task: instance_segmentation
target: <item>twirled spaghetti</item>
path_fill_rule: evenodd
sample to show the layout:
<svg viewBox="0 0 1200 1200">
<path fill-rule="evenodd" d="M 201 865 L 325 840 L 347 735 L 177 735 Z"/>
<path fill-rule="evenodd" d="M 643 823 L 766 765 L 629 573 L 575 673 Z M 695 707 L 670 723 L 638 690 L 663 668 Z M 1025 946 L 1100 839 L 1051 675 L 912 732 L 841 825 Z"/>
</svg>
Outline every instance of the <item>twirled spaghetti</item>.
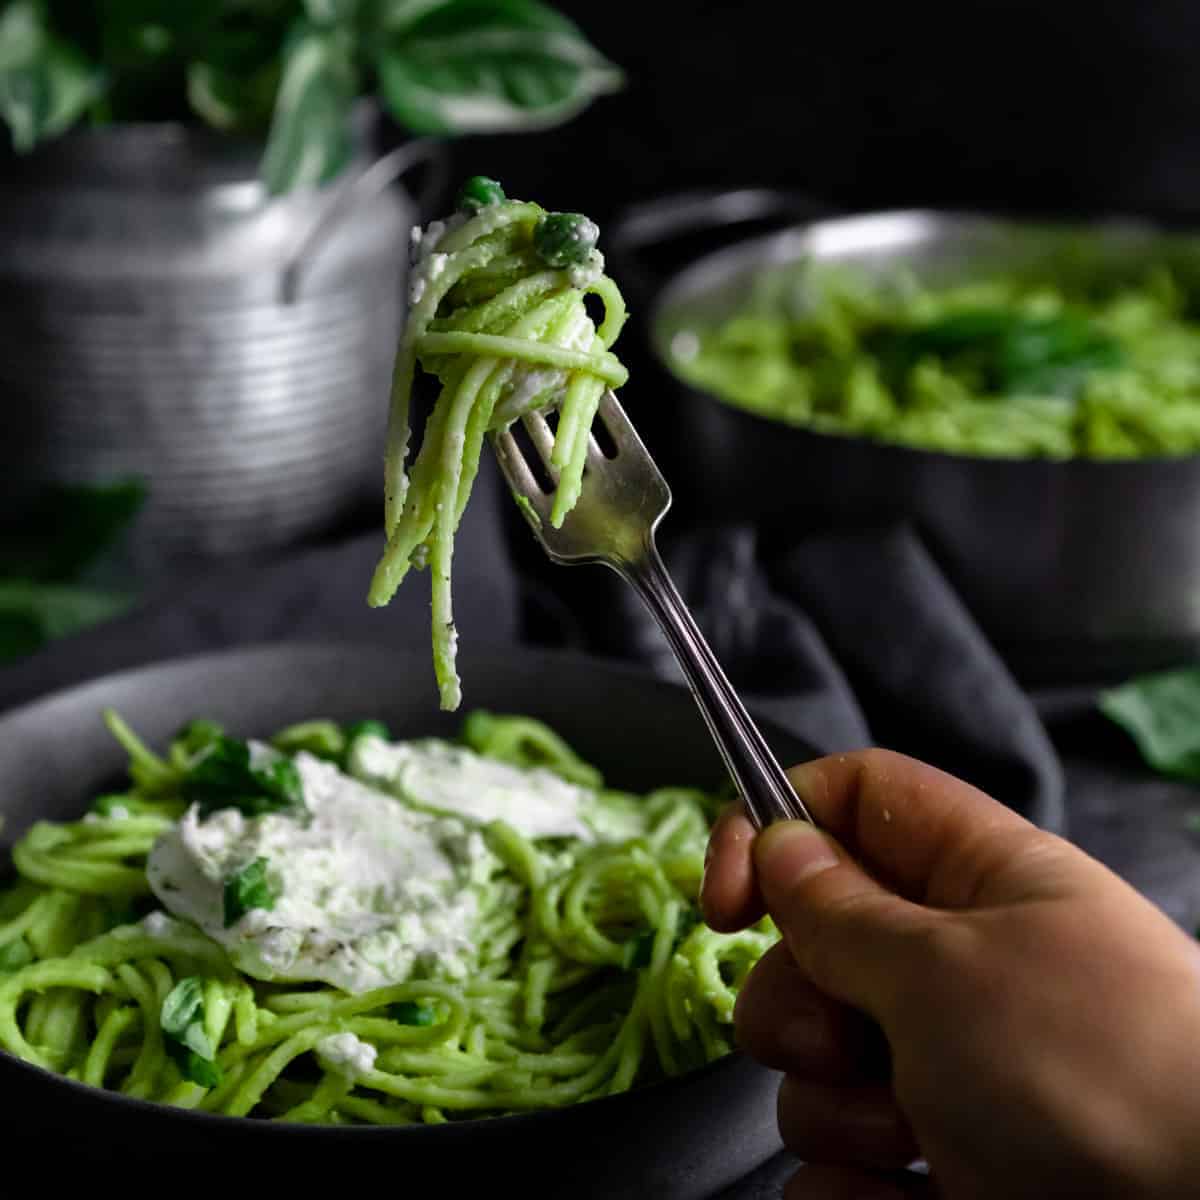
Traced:
<svg viewBox="0 0 1200 1200">
<path fill-rule="evenodd" d="M 552 521 L 557 527 L 578 500 L 590 429 L 604 388 L 624 384 L 628 372 L 610 351 L 626 317 L 618 287 L 603 273 L 603 258 L 595 248 L 597 228 L 579 214 L 553 214 L 532 203 L 509 201 L 493 181 L 475 179 L 465 189 L 458 213 L 419 232 L 407 323 L 397 355 L 392 392 L 385 472 L 385 528 L 389 540 L 368 592 L 371 606 L 386 605 L 412 566 L 429 566 L 432 574 L 432 631 L 435 669 L 443 708 L 456 709 L 462 699 L 455 663 L 457 641 L 450 588 L 454 536 L 476 476 L 484 435 L 536 410 L 557 409 L 558 419 L 552 462 L 559 475 Z M 409 448 L 411 400 L 418 365 L 442 384 L 410 475 L 405 466 Z M 584 305 L 589 294 L 603 302 L 605 316 L 597 327 Z"/>
<path fill-rule="evenodd" d="M 546 727 L 528 718 L 474 713 L 464 727 L 461 745 L 492 761 L 551 770 L 594 799 L 624 834 L 591 841 L 527 837 L 500 821 L 482 827 L 489 865 L 480 885 L 469 969 L 462 977 L 417 976 L 357 993 L 322 984 L 262 980 L 238 971 L 225 947 L 187 922 L 164 918 L 150 893 L 146 865 L 158 842 L 177 828 L 202 776 L 212 785 L 216 758 L 237 746 L 207 722 L 188 726 L 160 759 L 115 717 L 110 722 L 131 755 L 129 791 L 99 798 L 86 818 L 69 824 L 36 823 L 13 848 L 18 881 L 0 894 L 0 1048 L 87 1084 L 155 1101 L 219 1113 L 305 1122 L 391 1124 L 430 1122 L 564 1105 L 621 1091 L 641 1081 L 686 1070 L 727 1052 L 733 1001 L 745 973 L 775 937 L 767 926 L 735 935 L 716 935 L 697 921 L 696 899 L 713 800 L 694 790 L 668 787 L 637 798 L 603 790 L 598 774 Z M 316 720 L 284 730 L 273 741 L 270 773 L 253 775 L 278 799 L 288 792 L 292 764 L 308 757 L 353 774 L 356 746 L 387 747 L 377 726 L 350 728 Z M 229 800 L 254 814 L 272 797 L 265 795 Z"/>
</svg>

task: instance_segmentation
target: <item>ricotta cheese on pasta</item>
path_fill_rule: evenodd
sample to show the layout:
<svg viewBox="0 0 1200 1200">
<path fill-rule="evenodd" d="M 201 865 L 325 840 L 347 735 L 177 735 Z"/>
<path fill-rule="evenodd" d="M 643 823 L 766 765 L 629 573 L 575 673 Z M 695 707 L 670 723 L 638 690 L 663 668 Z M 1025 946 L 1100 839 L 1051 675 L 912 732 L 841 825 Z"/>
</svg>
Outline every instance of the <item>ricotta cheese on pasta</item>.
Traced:
<svg viewBox="0 0 1200 1200">
<path fill-rule="evenodd" d="M 304 809 L 248 817 L 232 806 L 204 815 L 196 804 L 156 842 L 148 858 L 147 875 L 153 892 L 171 916 L 193 923 L 225 948 L 236 966 L 250 976 L 269 981 L 322 981 L 352 993 L 402 982 L 416 974 L 461 980 L 474 962 L 479 892 L 500 864 L 484 843 L 483 827 L 500 819 L 531 839 L 570 838 L 585 842 L 635 834 L 630 817 L 546 768 L 519 768 L 437 739 L 395 742 L 368 736 L 356 740 L 347 772 L 306 752 L 294 757 L 304 794 Z M 230 917 L 226 896 L 228 881 L 252 864 L 259 864 L 270 903 Z M 252 755 L 268 752 L 252 744 Z"/>
<path fill-rule="evenodd" d="M 388 790 L 415 807 L 460 818 L 482 825 L 501 819 L 529 838 L 571 837 L 588 842 L 596 840 L 595 830 L 586 818 L 594 802 L 594 792 L 567 782 L 546 768 L 522 768 L 480 755 L 467 748 L 435 739 L 389 742 L 377 737 L 365 737 L 356 741 L 349 768 L 354 774 Z"/>
<path fill-rule="evenodd" d="M 146 871 L 153 892 L 170 913 L 193 923 L 226 948 L 236 966 L 258 979 L 291 981 L 320 980 L 354 993 L 406 980 L 415 971 L 461 979 L 471 964 L 478 889 L 496 866 L 479 830 L 460 820 L 412 810 L 392 796 L 349 777 L 330 764 L 303 752 L 294 758 L 304 789 L 305 813 L 280 813 L 248 818 L 231 806 L 204 817 L 196 804 L 153 846 Z M 232 875 L 261 858 L 274 900 L 270 908 L 254 907 L 226 927 L 225 886 Z"/>
</svg>

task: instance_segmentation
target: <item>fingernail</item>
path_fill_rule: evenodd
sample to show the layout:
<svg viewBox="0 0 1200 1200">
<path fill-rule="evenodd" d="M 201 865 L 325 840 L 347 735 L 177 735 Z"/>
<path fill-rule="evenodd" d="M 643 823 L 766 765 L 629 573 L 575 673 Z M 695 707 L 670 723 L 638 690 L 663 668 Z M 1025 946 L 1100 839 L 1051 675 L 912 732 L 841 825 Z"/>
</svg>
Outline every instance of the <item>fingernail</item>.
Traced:
<svg viewBox="0 0 1200 1200">
<path fill-rule="evenodd" d="M 757 838 L 754 849 L 756 867 L 761 872 L 793 882 L 819 873 L 838 865 L 840 861 L 835 847 L 825 835 L 807 822 L 799 821 L 782 821 L 768 826 Z"/>
</svg>

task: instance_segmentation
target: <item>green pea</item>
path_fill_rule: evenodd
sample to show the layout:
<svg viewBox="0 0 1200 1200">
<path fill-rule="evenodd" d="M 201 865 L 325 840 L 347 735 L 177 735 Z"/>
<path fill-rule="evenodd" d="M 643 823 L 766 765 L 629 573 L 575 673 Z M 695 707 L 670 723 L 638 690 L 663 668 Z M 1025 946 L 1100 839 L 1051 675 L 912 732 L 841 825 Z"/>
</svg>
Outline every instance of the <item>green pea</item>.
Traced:
<svg viewBox="0 0 1200 1200">
<path fill-rule="evenodd" d="M 533 236 L 534 249 L 549 266 L 560 269 L 585 263 L 596 246 L 599 236 L 599 227 L 582 213 L 551 213 L 546 216 L 535 229 Z"/>
<path fill-rule="evenodd" d="M 464 183 L 458 195 L 457 206 L 461 211 L 473 214 L 486 207 L 504 202 L 506 197 L 503 187 L 498 181 L 485 176 L 478 175 L 470 178 Z"/>
</svg>

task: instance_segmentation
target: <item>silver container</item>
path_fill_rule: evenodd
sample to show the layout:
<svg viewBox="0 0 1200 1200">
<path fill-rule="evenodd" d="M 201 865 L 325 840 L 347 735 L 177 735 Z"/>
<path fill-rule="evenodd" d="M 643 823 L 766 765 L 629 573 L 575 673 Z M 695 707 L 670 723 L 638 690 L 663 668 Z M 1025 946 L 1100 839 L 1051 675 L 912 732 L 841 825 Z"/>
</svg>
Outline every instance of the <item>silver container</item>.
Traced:
<svg viewBox="0 0 1200 1200">
<path fill-rule="evenodd" d="M 650 354 L 679 384 L 654 448 L 667 458 L 682 513 L 689 521 L 750 520 L 769 544 L 784 544 L 811 531 L 900 522 L 914 525 L 979 623 L 1023 679 L 1036 681 L 1105 676 L 1163 665 L 1200 652 L 1200 456 L 1130 461 L 1000 459 L 958 456 L 806 430 L 756 416 L 688 384 L 674 371 L 671 344 L 677 334 L 737 312 L 768 271 L 834 262 L 885 275 L 903 267 L 935 285 L 1070 257 L 1082 269 L 1127 277 L 1150 260 L 1168 260 L 1191 286 L 1200 288 L 1200 238 L 1131 222 L 1060 225 L 1029 223 L 981 215 L 906 210 L 811 221 L 697 256 L 658 287 L 649 315 Z M 704 199 L 673 200 L 636 211 L 616 230 L 616 271 L 625 260 L 644 282 L 649 249 L 685 231 L 729 226 L 796 208 L 796 202 L 772 193 L 737 192 Z"/>
<path fill-rule="evenodd" d="M 377 494 L 388 380 L 400 321 L 408 232 L 417 215 L 405 192 L 384 185 L 425 150 L 413 143 L 374 165 L 361 156 L 333 186 L 271 198 L 257 179 L 257 151 L 176 126 L 134 125 L 75 133 L 29 158 L 0 160 L 0 461 L 9 507 L 44 484 L 142 476 L 149 498 L 132 534 L 133 564 L 147 573 L 178 559 L 243 553 L 281 546 L 332 528 Z"/>
</svg>

